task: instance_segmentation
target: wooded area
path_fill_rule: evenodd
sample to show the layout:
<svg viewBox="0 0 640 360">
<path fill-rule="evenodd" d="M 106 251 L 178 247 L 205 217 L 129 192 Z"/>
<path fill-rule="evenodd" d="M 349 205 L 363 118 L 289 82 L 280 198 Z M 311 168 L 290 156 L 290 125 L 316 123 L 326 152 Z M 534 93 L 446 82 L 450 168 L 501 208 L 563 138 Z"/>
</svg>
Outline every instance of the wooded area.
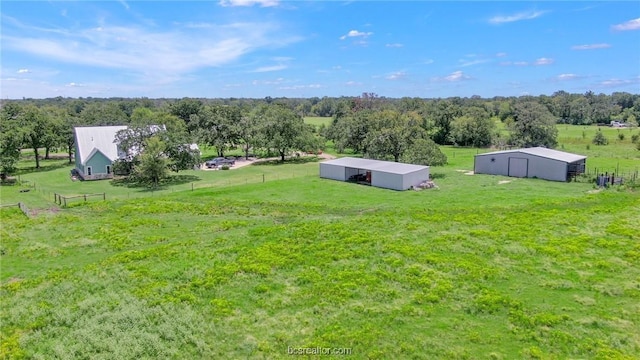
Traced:
<svg viewBox="0 0 640 360">
<path fill-rule="evenodd" d="M 0 172 L 11 175 L 22 149 L 33 149 L 37 168 L 44 149 L 44 158 L 48 158 L 52 149 L 64 149 L 73 162 L 74 141 L 73 126 L 128 125 L 132 131 L 118 140 L 126 142 L 137 137 L 135 131 L 153 124 L 165 126 L 166 130 L 154 146 L 155 151 L 167 155 L 170 160 L 166 165 L 171 170 L 178 171 L 192 166 L 193 161 L 180 150 L 185 144 L 197 143 L 214 147 L 220 157 L 232 149 L 241 148 L 245 155 L 258 151 L 279 156 L 282 160 L 292 151 L 318 151 L 330 139 L 340 153 L 347 149 L 371 158 L 435 165 L 446 163 L 446 158 L 436 146 L 446 144 L 480 147 L 513 145 L 554 147 L 557 143 L 556 123 L 583 125 L 597 124 L 608 125 L 613 121 L 636 127 L 640 116 L 640 95 L 620 92 L 609 95 L 591 93 L 575 94 L 559 91 L 552 95 L 484 98 L 479 97 L 435 99 L 381 97 L 373 93 L 363 93 L 360 97 L 321 98 L 207 99 L 185 98 L 181 99 L 115 98 L 67 98 L 3 100 L 0 115 Z M 303 122 L 304 116 L 333 117 L 331 126 L 317 128 Z M 508 138 L 496 129 L 498 119 L 510 130 Z M 140 149 L 153 134 L 136 138 Z"/>
</svg>

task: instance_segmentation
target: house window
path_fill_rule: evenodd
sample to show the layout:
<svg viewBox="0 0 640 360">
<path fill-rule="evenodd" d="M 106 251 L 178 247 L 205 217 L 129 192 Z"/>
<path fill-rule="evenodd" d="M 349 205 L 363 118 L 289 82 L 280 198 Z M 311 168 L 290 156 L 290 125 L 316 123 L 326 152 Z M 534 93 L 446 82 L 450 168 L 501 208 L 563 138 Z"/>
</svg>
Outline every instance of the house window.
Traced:
<svg viewBox="0 0 640 360">
<path fill-rule="evenodd" d="M 93 167 L 89 166 L 87 168 L 87 175 L 90 176 L 92 175 L 92 168 Z"/>
<path fill-rule="evenodd" d="M 111 174 L 111 165 L 106 165 L 106 172 L 107 174 Z"/>
</svg>

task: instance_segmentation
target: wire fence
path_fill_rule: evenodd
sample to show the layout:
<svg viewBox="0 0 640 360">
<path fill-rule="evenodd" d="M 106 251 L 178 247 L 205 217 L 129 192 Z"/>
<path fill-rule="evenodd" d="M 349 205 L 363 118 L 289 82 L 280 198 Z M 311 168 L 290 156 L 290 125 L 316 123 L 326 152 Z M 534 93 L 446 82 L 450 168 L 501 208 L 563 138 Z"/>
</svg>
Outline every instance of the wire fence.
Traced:
<svg viewBox="0 0 640 360">
<path fill-rule="evenodd" d="M 30 212 L 28 208 L 24 203 L 20 202 L 17 203 L 0 205 L 0 208 L 5 208 L 18 207 L 24 215 L 30 218 L 31 216 Z"/>
<path fill-rule="evenodd" d="M 572 180 L 576 182 L 593 183 L 599 186 L 603 186 L 620 185 L 631 182 L 634 183 L 640 181 L 640 168 L 630 169 L 624 169 L 617 166 L 615 167 L 600 167 L 586 168 L 583 173 L 572 177 Z"/>
<path fill-rule="evenodd" d="M 88 202 L 92 200 L 116 200 L 157 197 L 169 194 L 188 191 L 193 191 L 205 189 L 219 189 L 252 184 L 257 184 L 282 180 L 299 178 L 317 174 L 317 170 L 306 169 L 287 172 L 267 173 L 256 174 L 242 177 L 233 176 L 225 178 L 219 178 L 208 181 L 186 181 L 182 183 L 174 184 L 167 184 L 156 187 L 150 187 L 138 186 L 133 184 L 114 187 L 112 191 L 105 190 L 104 192 L 83 194 L 73 193 L 62 193 L 59 188 L 51 188 L 45 185 L 22 179 L 17 183 L 30 192 L 35 193 L 56 205 L 63 207 L 68 207 L 80 203 Z M 112 188 L 112 185 L 105 184 L 105 189 Z M 109 181 L 101 180 L 95 180 L 108 183 Z"/>
</svg>

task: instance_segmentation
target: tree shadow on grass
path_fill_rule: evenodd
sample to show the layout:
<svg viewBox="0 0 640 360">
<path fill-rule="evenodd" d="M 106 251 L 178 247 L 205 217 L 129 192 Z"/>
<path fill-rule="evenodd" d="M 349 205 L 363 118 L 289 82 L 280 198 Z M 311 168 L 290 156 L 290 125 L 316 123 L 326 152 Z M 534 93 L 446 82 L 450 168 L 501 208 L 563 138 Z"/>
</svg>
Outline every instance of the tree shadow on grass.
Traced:
<svg viewBox="0 0 640 360">
<path fill-rule="evenodd" d="M 201 178 L 197 176 L 193 175 L 172 175 L 167 178 L 162 180 L 157 186 L 145 182 L 141 182 L 136 179 L 128 177 L 125 177 L 111 180 L 110 183 L 113 186 L 125 187 L 130 188 L 136 189 L 141 189 L 141 191 L 156 191 L 165 189 L 171 186 L 180 185 L 201 180 Z"/>
<path fill-rule="evenodd" d="M 430 176 L 433 179 L 444 179 L 446 176 L 446 174 L 444 173 L 431 173 Z"/>
<path fill-rule="evenodd" d="M 315 156 L 313 157 L 308 157 L 305 156 L 301 157 L 294 157 L 288 158 L 283 161 L 281 160 L 277 160 L 257 161 L 252 164 L 255 166 L 264 166 L 262 165 L 270 166 L 288 164 L 303 164 L 308 163 L 317 162 L 321 159 Z"/>
<path fill-rule="evenodd" d="M 71 167 L 73 165 L 67 161 L 63 161 L 57 160 L 50 163 L 44 162 L 46 161 L 41 160 L 40 168 L 35 169 L 35 165 L 32 167 L 20 167 L 15 170 L 15 175 L 23 175 L 33 173 L 41 172 L 45 172 L 67 167 Z"/>
</svg>

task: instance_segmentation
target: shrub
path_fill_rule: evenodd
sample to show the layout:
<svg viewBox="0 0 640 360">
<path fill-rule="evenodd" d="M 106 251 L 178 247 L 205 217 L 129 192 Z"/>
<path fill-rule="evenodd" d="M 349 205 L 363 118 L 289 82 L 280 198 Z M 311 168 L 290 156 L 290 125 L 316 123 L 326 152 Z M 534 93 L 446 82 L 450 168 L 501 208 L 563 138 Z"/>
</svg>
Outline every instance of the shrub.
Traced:
<svg viewBox="0 0 640 360">
<path fill-rule="evenodd" d="M 625 137 L 624 133 L 620 132 L 618 132 L 618 139 L 622 141 L 626 138 Z"/>
<path fill-rule="evenodd" d="M 608 144 L 608 140 L 604 135 L 601 130 L 598 130 L 592 141 L 593 144 L 598 145 L 606 145 Z"/>
<path fill-rule="evenodd" d="M 636 133 L 631 136 L 632 143 L 638 143 L 638 141 L 640 138 L 640 133 Z"/>
<path fill-rule="evenodd" d="M 229 166 L 225 164 L 226 165 L 222 165 L 221 170 L 229 170 L 230 168 Z"/>
</svg>

